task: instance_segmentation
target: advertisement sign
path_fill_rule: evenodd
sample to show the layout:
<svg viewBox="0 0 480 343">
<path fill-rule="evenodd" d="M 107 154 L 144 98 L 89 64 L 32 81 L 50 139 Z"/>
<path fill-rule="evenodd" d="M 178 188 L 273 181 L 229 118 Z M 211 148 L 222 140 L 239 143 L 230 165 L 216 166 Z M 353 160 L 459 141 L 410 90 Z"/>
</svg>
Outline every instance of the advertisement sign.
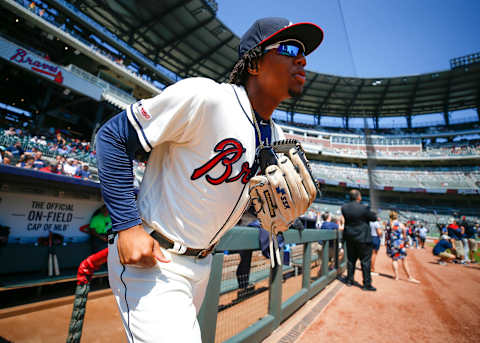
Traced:
<svg viewBox="0 0 480 343">
<path fill-rule="evenodd" d="M 53 82 L 57 83 L 89 97 L 95 100 L 100 101 L 103 90 L 98 86 L 80 78 L 67 70 L 44 58 L 39 56 L 32 52 L 26 49 L 0 37 L 0 57 L 8 61 L 17 65 Z"/>
<path fill-rule="evenodd" d="M 39 237 L 43 237 L 48 236 L 49 231 L 62 235 L 65 242 L 80 242 L 88 240 L 89 235 L 79 230 L 80 227 L 88 224 L 92 215 L 97 209 L 103 205 L 103 202 L 94 200 L 73 199 L 44 196 L 32 194 L 20 194 L 0 192 L 0 221 L 1 225 L 10 227 L 9 243 L 35 243 Z"/>
</svg>

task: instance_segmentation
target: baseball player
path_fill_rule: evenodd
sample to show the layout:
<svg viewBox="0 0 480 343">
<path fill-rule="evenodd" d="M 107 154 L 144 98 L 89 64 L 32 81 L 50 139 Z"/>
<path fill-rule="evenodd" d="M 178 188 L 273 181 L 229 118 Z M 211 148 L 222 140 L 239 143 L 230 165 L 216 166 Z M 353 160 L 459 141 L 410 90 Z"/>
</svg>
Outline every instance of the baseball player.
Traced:
<svg viewBox="0 0 480 343">
<path fill-rule="evenodd" d="M 188 78 L 168 87 L 156 97 L 139 101 L 107 122 L 99 131 L 96 144 L 98 166 L 104 200 L 111 215 L 115 235 L 110 240 L 108 259 L 109 281 L 117 302 L 129 342 L 201 342 L 200 330 L 196 317 L 205 294 L 210 272 L 211 252 L 221 236 L 236 224 L 249 204 L 252 190 L 274 184 L 273 176 L 285 176 L 289 188 L 277 186 L 283 207 L 296 210 L 295 214 L 283 216 L 286 224 L 312 203 L 315 195 L 301 185 L 306 173 L 278 173 L 280 165 L 268 167 L 268 178 L 256 176 L 259 165 L 256 161 L 256 150 L 284 138 L 282 131 L 271 119 L 272 113 L 282 100 L 301 94 L 305 80 L 306 56 L 318 47 L 323 38 L 323 31 L 312 23 L 293 24 L 284 18 L 266 18 L 256 21 L 240 40 L 239 59 L 230 76 L 229 83 L 219 84 L 207 78 Z M 137 149 L 142 149 L 149 154 L 146 171 L 136 200 L 133 183 L 132 160 Z M 257 203 L 259 220 L 273 231 L 284 231 L 287 225 L 275 223 L 261 208 L 263 203 Z M 301 206 L 291 199 L 304 194 L 308 200 Z M 287 170 L 289 165 L 285 158 L 281 167 Z M 251 179 L 255 177 L 255 188 L 251 187 Z"/>
</svg>

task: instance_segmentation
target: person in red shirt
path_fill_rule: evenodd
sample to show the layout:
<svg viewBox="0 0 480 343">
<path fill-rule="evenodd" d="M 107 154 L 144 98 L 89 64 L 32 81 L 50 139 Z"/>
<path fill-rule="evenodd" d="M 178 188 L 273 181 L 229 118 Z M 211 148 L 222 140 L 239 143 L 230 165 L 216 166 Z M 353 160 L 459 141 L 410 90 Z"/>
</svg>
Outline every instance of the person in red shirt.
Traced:
<svg viewBox="0 0 480 343">
<path fill-rule="evenodd" d="M 454 242 L 454 244 L 456 252 L 456 256 L 460 263 L 465 263 L 465 254 L 464 250 L 463 241 L 464 229 L 458 225 L 456 219 L 454 218 L 450 218 L 449 222 L 450 222 L 448 226 L 447 227 L 448 235 Z"/>
<path fill-rule="evenodd" d="M 61 166 L 58 165 L 60 164 L 51 164 L 47 166 L 39 169 L 39 171 L 51 173 L 57 174 L 61 174 Z"/>
</svg>

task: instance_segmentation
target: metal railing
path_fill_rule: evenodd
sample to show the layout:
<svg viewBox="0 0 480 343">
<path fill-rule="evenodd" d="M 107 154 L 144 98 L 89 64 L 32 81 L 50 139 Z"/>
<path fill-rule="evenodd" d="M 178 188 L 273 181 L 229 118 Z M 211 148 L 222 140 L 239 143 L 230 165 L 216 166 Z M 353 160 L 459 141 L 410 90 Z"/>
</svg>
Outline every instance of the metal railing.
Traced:
<svg viewBox="0 0 480 343">
<path fill-rule="evenodd" d="M 303 254 L 297 263 L 302 271 L 301 288 L 282 303 L 282 290 L 283 268 L 278 266 L 274 269 L 270 269 L 268 285 L 268 313 L 251 325 L 224 341 L 230 343 L 237 342 L 260 342 L 271 334 L 284 321 L 313 297 L 321 291 L 340 274 L 342 273 L 346 266 L 345 257 L 339 260 L 339 247 L 338 243 L 341 238 L 341 232 L 330 230 L 315 230 L 311 229 L 299 230 L 292 229 L 283 233 L 285 244 L 303 245 Z M 246 227 L 235 227 L 224 236 L 216 247 L 213 257 L 211 272 L 206 295 L 198 316 L 201 329 L 203 342 L 215 342 L 217 324 L 219 300 L 221 293 L 222 275 L 225 251 L 254 250 L 260 250 L 258 229 Z M 323 249 L 320 257 L 321 263 L 319 278 L 315 280 L 311 280 L 311 270 L 313 262 L 312 245 L 321 240 L 328 242 L 334 246 L 334 263 L 329 267 L 329 249 Z"/>
</svg>

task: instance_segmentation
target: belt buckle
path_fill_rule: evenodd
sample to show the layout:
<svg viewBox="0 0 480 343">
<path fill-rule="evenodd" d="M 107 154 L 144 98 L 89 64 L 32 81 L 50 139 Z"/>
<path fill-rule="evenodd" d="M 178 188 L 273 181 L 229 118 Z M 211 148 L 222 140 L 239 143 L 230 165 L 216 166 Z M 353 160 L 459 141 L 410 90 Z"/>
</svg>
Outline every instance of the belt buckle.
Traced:
<svg viewBox="0 0 480 343">
<path fill-rule="evenodd" d="M 212 245 L 206 249 L 201 250 L 197 255 L 196 258 L 201 259 L 202 259 L 208 256 L 212 251 L 214 247 L 214 245 Z"/>
</svg>

